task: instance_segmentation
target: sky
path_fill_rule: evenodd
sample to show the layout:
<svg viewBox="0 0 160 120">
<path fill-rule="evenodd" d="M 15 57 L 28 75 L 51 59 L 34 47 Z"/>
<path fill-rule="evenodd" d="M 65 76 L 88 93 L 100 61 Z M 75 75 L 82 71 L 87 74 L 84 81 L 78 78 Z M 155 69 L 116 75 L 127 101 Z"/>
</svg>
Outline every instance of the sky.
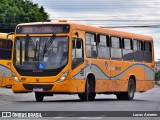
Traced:
<svg viewBox="0 0 160 120">
<path fill-rule="evenodd" d="M 49 15 L 52 22 L 56 21 L 60 19 L 64 19 L 70 21 L 89 25 L 101 27 L 108 27 L 112 29 L 120 30 L 128 32 L 136 33 L 141 34 L 152 36 L 154 40 L 155 60 L 157 61 L 160 57 L 160 0 L 32 0 L 32 2 L 36 3 L 40 6 L 42 5 L 45 9 L 45 10 Z M 148 27 L 143 27 L 146 26 Z"/>
</svg>

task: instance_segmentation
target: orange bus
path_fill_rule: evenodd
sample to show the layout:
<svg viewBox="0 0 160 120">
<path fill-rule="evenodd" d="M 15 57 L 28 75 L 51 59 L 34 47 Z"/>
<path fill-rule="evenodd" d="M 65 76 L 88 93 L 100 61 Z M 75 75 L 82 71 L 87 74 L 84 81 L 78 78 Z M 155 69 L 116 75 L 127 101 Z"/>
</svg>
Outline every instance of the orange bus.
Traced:
<svg viewBox="0 0 160 120">
<path fill-rule="evenodd" d="M 13 35 L 7 37 L 8 34 L 6 33 L 0 33 L 0 87 L 11 87 L 11 82 L 12 78 L 11 69 L 10 71 L 11 63 L 12 49 L 12 45 Z"/>
<path fill-rule="evenodd" d="M 62 20 L 56 22 L 44 22 L 20 24 L 16 27 L 13 54 L 13 63 L 11 67 L 13 78 L 12 89 L 14 93 L 20 93 L 35 92 L 36 101 L 43 101 L 44 96 L 51 96 L 54 94 L 78 94 L 80 100 L 87 101 L 94 100 L 97 94 L 115 94 L 119 100 L 132 100 L 136 91 L 139 92 L 144 92 L 154 87 L 154 50 L 152 37 L 141 35 L 107 29 L 72 23 Z"/>
</svg>

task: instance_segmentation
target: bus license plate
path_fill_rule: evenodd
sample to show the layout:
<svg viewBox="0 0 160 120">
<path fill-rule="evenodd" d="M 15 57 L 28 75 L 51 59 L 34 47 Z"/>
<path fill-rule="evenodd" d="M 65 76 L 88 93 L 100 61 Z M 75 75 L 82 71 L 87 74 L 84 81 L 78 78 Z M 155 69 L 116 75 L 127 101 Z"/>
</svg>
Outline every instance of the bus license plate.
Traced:
<svg viewBox="0 0 160 120">
<path fill-rule="evenodd" d="M 34 93 L 35 92 L 39 91 L 43 91 L 43 88 L 33 88 Z"/>
</svg>

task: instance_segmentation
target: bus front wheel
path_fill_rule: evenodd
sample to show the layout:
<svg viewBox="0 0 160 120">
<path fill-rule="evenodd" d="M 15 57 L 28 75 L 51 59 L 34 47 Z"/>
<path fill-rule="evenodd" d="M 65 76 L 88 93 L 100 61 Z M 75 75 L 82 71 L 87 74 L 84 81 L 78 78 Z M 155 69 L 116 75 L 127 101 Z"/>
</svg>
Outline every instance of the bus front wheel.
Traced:
<svg viewBox="0 0 160 120">
<path fill-rule="evenodd" d="M 94 100 L 96 96 L 95 89 L 95 85 L 94 81 L 88 78 L 87 78 L 86 82 L 85 91 L 86 92 L 78 94 L 79 98 L 81 99 L 79 100 L 86 101 L 90 101 Z"/>
<path fill-rule="evenodd" d="M 35 98 L 37 102 L 42 102 L 44 97 L 43 93 L 41 92 L 35 92 Z"/>
<path fill-rule="evenodd" d="M 116 93 L 117 99 L 120 100 L 133 100 L 136 89 L 135 83 L 133 79 L 134 78 L 130 78 L 129 82 L 128 83 L 128 91 L 126 92 L 122 92 Z"/>
</svg>

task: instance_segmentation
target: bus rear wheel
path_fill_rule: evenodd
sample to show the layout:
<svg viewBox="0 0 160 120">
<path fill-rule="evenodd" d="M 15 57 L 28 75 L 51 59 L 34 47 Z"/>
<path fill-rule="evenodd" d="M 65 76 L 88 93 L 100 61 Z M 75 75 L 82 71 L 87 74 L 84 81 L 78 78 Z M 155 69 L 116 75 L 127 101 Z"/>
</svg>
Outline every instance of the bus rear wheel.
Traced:
<svg viewBox="0 0 160 120">
<path fill-rule="evenodd" d="M 126 92 L 120 92 L 116 94 L 118 100 L 133 100 L 136 89 L 135 83 L 133 79 L 134 78 L 130 78 L 130 79 L 128 83 L 128 91 Z"/>
<path fill-rule="evenodd" d="M 37 102 L 42 102 L 44 98 L 44 96 L 42 92 L 35 92 L 35 98 Z"/>
<path fill-rule="evenodd" d="M 94 81 L 89 79 L 88 77 L 86 81 L 85 92 L 83 93 L 78 94 L 79 97 L 81 101 L 90 101 L 94 100 L 96 96 L 95 89 L 95 85 Z"/>
</svg>

